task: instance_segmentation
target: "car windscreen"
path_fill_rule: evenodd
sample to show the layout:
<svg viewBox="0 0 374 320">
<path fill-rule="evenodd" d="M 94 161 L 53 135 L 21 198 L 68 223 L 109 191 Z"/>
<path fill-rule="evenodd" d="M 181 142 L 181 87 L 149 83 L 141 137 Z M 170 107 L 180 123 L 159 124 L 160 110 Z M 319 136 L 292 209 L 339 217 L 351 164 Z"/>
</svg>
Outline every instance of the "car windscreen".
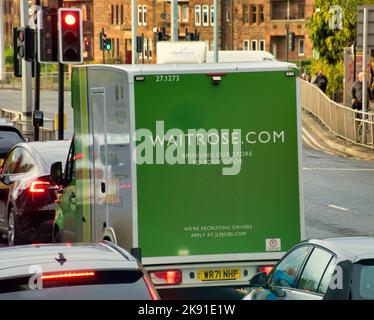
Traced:
<svg viewBox="0 0 374 320">
<path fill-rule="evenodd" d="M 352 298 L 361 300 L 362 299 L 374 300 L 374 258 L 369 260 L 364 260 L 357 263 L 353 265 L 352 280 Z"/>
<path fill-rule="evenodd" d="M 76 277 L 68 276 L 60 277 L 57 275 L 51 274 L 49 279 L 43 279 L 40 283 L 35 279 L 33 279 L 29 276 L 3 280 L 0 280 L 0 300 L 151 300 L 151 295 L 143 276 L 143 272 L 134 270 L 124 271 L 109 271 L 93 272 L 93 277 L 87 276 Z"/>
<path fill-rule="evenodd" d="M 4 158 L 13 146 L 19 143 L 24 142 L 23 138 L 16 132 L 15 131 L 7 130 L 1 131 L 0 129 L 0 158 Z"/>
</svg>

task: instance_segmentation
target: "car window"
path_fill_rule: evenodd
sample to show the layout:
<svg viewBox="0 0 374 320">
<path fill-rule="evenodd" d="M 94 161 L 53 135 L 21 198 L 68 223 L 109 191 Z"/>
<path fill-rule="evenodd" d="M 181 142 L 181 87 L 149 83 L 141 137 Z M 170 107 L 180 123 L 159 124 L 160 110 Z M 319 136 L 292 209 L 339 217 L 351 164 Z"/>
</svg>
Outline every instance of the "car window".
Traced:
<svg viewBox="0 0 374 320">
<path fill-rule="evenodd" d="M 269 283 L 273 286 L 290 287 L 295 287 L 298 273 L 308 253 L 310 246 L 301 246 L 288 254 L 278 265 L 271 275 Z"/>
<path fill-rule="evenodd" d="M 311 292 L 318 292 L 318 287 L 321 281 L 325 271 L 327 267 L 333 256 L 328 252 L 319 248 L 314 248 L 306 264 L 298 282 L 297 288 L 303 290 Z"/>
<path fill-rule="evenodd" d="M 14 172 L 14 173 L 19 174 L 26 173 L 28 172 L 35 167 L 36 164 L 30 153 L 24 149 L 21 149 L 19 159 L 15 167 Z"/>
<path fill-rule="evenodd" d="M 19 143 L 24 142 L 23 138 L 16 132 L 14 131 L 9 130 L 3 131 L 0 130 L 0 155 L 6 155 L 12 147 Z"/>
<path fill-rule="evenodd" d="M 368 259 L 366 260 L 362 260 L 357 263 L 353 264 L 352 277 L 352 299 L 357 300 L 367 299 L 368 300 L 374 300 L 374 259 Z"/>
<path fill-rule="evenodd" d="M 3 170 L 3 174 L 12 174 L 16 173 L 16 168 L 19 163 L 20 163 L 21 151 L 19 147 L 17 147 L 10 152 L 4 164 Z"/>
<path fill-rule="evenodd" d="M 335 269 L 335 264 L 336 260 L 334 257 L 330 262 L 324 274 L 318 289 L 318 293 L 323 294 L 325 294 L 326 293 L 331 280 L 333 274 Z"/>
</svg>

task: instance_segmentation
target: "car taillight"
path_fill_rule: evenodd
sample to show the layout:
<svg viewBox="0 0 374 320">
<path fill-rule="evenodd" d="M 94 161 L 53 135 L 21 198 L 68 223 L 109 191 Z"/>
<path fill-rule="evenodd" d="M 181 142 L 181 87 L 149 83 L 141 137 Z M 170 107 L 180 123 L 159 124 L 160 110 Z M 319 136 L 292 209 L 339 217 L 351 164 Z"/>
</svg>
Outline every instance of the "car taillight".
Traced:
<svg viewBox="0 0 374 320">
<path fill-rule="evenodd" d="M 85 272 L 66 272 L 62 273 L 46 274 L 42 275 L 42 279 L 43 281 L 48 280 L 56 280 L 67 279 L 65 280 L 74 279 L 78 279 L 94 277 L 95 276 L 95 272 L 89 271 Z"/>
<path fill-rule="evenodd" d="M 146 285 L 150 293 L 152 300 L 160 300 L 160 298 L 156 290 L 151 281 L 147 275 L 144 276 L 144 277 Z"/>
<path fill-rule="evenodd" d="M 258 268 L 258 272 L 265 272 L 268 276 L 272 270 L 274 266 L 262 266 Z"/>
<path fill-rule="evenodd" d="M 29 190 L 32 193 L 44 193 L 46 190 L 51 189 L 55 189 L 59 188 L 55 185 L 50 184 L 48 181 L 46 181 L 36 180 L 31 183 Z"/>
<path fill-rule="evenodd" d="M 153 283 L 156 285 L 178 285 L 182 283 L 182 272 L 179 270 L 163 270 L 161 271 L 150 271 L 149 273 Z"/>
</svg>

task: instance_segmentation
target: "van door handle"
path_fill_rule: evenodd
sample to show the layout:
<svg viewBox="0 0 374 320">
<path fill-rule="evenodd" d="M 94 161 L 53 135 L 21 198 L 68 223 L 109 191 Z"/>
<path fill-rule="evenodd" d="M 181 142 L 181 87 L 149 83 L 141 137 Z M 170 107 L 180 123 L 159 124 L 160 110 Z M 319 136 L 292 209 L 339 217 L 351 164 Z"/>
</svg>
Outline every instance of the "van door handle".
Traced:
<svg viewBox="0 0 374 320">
<path fill-rule="evenodd" d="M 101 192 L 104 193 L 106 192 L 106 187 L 104 182 L 102 182 L 101 185 Z"/>
</svg>

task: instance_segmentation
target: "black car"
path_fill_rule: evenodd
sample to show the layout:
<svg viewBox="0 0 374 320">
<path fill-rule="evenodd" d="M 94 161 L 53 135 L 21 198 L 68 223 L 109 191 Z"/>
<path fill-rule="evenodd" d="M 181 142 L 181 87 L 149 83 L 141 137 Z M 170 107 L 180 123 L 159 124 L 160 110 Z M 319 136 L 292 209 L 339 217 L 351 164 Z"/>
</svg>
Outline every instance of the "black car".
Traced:
<svg viewBox="0 0 374 320">
<path fill-rule="evenodd" d="M 50 141 L 46 142 L 34 142 L 17 144 L 9 153 L 5 160 L 1 169 L 0 178 L 0 234 L 8 235 L 8 242 L 9 246 L 39 242 L 48 242 L 52 241 L 52 231 L 55 214 L 55 201 L 57 197 L 58 186 L 54 185 L 50 183 L 50 172 L 51 164 L 57 161 L 66 161 L 70 143 L 70 141 Z"/>
<path fill-rule="evenodd" d="M 268 276 L 264 273 L 257 274 L 250 281 L 250 292 L 243 300 L 338 300 L 374 300 L 374 237 L 343 237 L 320 240 L 309 240 L 301 243 L 292 249 L 281 259 Z"/>
<path fill-rule="evenodd" d="M 146 272 L 137 260 L 124 250 L 112 243 L 105 241 L 97 244 L 41 244 L 4 248 L 0 248 L 0 300 L 158 300 L 159 296 Z"/>
<path fill-rule="evenodd" d="M 0 166 L 2 165 L 5 158 L 8 153 L 12 148 L 14 146 L 19 143 L 25 142 L 25 140 L 20 131 L 16 128 L 9 122 L 4 119 L 0 118 Z"/>
</svg>

